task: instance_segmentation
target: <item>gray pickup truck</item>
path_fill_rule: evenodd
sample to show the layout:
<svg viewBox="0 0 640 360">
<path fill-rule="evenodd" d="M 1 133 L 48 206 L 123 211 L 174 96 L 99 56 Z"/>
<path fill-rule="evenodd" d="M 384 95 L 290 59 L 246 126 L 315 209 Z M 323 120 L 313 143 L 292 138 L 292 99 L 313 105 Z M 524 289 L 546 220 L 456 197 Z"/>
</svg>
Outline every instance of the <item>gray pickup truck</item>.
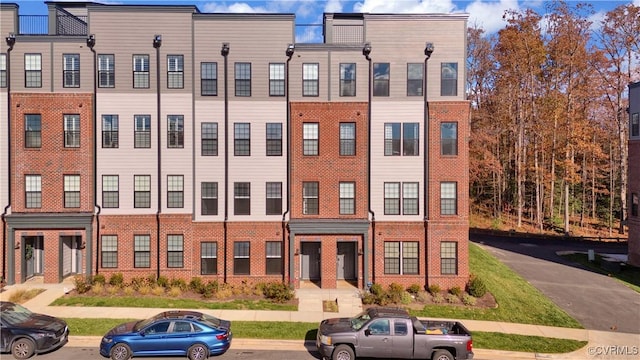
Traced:
<svg viewBox="0 0 640 360">
<path fill-rule="evenodd" d="M 342 360 L 353 360 L 357 357 L 384 358 L 447 360 L 473 359 L 472 338 L 470 332 L 460 323 L 456 321 L 450 321 L 420 320 L 409 315 L 405 309 L 377 307 L 369 309 L 352 318 L 335 318 L 323 320 L 320 324 L 317 334 L 316 345 L 323 359 Z"/>
</svg>

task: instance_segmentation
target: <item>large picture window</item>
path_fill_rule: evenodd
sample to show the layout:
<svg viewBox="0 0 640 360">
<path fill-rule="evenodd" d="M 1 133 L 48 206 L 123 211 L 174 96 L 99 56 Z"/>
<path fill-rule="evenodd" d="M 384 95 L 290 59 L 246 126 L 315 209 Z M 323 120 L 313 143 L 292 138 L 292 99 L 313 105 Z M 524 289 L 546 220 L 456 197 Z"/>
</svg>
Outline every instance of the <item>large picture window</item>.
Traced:
<svg viewBox="0 0 640 360">
<path fill-rule="evenodd" d="M 419 273 L 419 269 L 418 242 L 403 242 L 389 241 L 384 243 L 384 274 L 409 274 L 414 275 Z"/>
</svg>

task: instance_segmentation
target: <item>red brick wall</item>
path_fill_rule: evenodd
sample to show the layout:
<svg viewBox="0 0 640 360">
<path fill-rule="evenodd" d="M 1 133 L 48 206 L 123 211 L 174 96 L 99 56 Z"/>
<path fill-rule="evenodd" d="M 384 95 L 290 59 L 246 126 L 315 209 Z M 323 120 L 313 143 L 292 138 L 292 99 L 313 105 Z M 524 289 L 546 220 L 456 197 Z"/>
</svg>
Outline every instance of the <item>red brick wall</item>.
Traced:
<svg viewBox="0 0 640 360">
<path fill-rule="evenodd" d="M 628 216 L 629 221 L 628 224 L 629 232 L 628 243 L 629 263 L 640 267 L 640 216 L 631 216 L 631 194 L 635 193 L 640 197 L 640 140 L 628 141 L 629 146 L 628 167 L 628 180 L 629 184 L 628 187 L 629 191 Z"/>
<path fill-rule="evenodd" d="M 12 212 L 93 212 L 94 207 L 92 178 L 93 170 L 93 119 L 91 94 L 58 93 L 52 94 L 19 93 L 11 95 L 12 116 L 11 128 L 12 136 Z M 25 174 L 41 175 L 42 183 L 42 207 L 38 209 L 25 208 Z M 25 118 L 25 114 L 41 114 L 41 132 L 42 144 L 41 148 L 25 148 Z M 80 114 L 80 148 L 64 148 L 64 127 L 63 118 L 64 114 Z M 80 195 L 80 208 L 64 208 L 64 175 L 80 175 L 81 184 Z"/>
</svg>

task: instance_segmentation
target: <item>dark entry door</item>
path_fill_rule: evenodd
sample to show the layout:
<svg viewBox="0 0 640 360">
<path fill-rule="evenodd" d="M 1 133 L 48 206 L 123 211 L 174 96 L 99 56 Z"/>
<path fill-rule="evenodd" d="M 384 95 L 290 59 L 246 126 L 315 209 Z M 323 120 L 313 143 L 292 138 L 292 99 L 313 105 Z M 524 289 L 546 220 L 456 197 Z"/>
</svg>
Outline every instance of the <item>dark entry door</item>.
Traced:
<svg viewBox="0 0 640 360">
<path fill-rule="evenodd" d="M 301 242 L 301 278 L 304 280 L 320 280 L 320 242 Z"/>
<path fill-rule="evenodd" d="M 355 263 L 356 263 L 355 254 L 356 242 L 337 242 L 337 278 L 341 280 L 351 280 L 356 278 Z"/>
<path fill-rule="evenodd" d="M 43 238 L 40 236 L 25 236 L 22 241 L 23 253 L 23 257 L 25 261 L 25 280 L 30 278 L 36 275 L 41 275 L 43 271 L 42 267 L 43 265 Z"/>
</svg>

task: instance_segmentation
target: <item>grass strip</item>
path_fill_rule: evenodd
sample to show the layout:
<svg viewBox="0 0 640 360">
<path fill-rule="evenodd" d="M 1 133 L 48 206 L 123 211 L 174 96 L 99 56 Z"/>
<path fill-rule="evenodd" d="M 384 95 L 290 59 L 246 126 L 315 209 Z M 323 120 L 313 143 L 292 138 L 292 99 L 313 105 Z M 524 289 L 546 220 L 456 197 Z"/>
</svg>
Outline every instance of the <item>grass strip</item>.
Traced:
<svg viewBox="0 0 640 360">
<path fill-rule="evenodd" d="M 469 243 L 470 272 L 479 276 L 484 282 L 488 290 L 495 297 L 498 307 L 493 309 L 455 306 L 427 305 L 421 310 L 414 310 L 410 311 L 414 316 L 427 317 L 465 319 L 497 321 L 573 328 L 583 328 L 580 324 L 561 309 L 534 287 L 507 266 L 476 244 Z"/>
<path fill-rule="evenodd" d="M 474 347 L 482 349 L 527 352 L 558 353 L 572 352 L 585 346 L 588 342 L 563 339 L 547 338 L 535 336 L 528 336 L 490 332 L 473 332 Z M 233 337 L 240 338 L 286 340 L 308 340 L 315 341 L 318 323 L 294 322 L 270 322 L 232 321 Z M 102 336 L 110 329 L 124 322 L 132 321 L 134 319 L 95 319 L 65 318 L 74 336 Z"/>
<path fill-rule="evenodd" d="M 192 299 L 176 299 L 164 297 L 138 297 L 116 296 L 77 296 L 73 297 L 60 297 L 50 304 L 53 306 L 79 306 L 102 307 L 122 307 L 145 308 L 173 308 L 196 309 L 209 309 L 214 310 L 218 309 L 237 310 L 268 310 L 291 311 L 297 311 L 297 305 L 275 303 L 265 300 L 234 300 L 217 302 Z"/>
</svg>

